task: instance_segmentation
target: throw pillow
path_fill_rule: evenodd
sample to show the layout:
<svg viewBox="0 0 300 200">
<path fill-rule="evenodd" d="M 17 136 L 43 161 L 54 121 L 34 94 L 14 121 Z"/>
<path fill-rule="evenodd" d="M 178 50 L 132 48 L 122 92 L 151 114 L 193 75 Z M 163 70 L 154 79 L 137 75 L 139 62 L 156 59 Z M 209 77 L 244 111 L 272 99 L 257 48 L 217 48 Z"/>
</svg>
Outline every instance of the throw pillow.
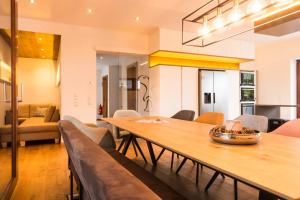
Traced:
<svg viewBox="0 0 300 200">
<path fill-rule="evenodd" d="M 56 109 L 52 116 L 51 121 L 52 122 L 58 122 L 60 119 L 60 114 L 58 109 Z"/>
<path fill-rule="evenodd" d="M 55 111 L 56 107 L 57 106 L 51 106 L 47 109 L 44 120 L 46 122 L 50 122 Z"/>
</svg>

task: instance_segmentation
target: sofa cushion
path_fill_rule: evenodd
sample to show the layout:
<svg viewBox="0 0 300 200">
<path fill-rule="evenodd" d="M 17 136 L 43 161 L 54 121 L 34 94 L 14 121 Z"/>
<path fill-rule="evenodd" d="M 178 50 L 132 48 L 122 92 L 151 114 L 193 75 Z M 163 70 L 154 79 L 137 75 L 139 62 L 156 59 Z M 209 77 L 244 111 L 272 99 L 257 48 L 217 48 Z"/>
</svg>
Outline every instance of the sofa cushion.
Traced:
<svg viewBox="0 0 300 200">
<path fill-rule="evenodd" d="M 30 108 L 29 104 L 22 104 L 18 105 L 18 117 L 21 118 L 29 118 L 30 116 Z"/>
<path fill-rule="evenodd" d="M 51 106 L 48 104 L 30 104 L 29 109 L 30 107 L 30 117 L 44 117 L 46 113 L 47 109 Z"/>
<path fill-rule="evenodd" d="M 48 107 L 46 112 L 45 115 L 44 121 L 46 122 L 50 122 L 56 109 L 56 106 L 51 106 L 49 107 Z"/>
<path fill-rule="evenodd" d="M 1 135 L 6 134 L 11 134 L 12 130 L 11 132 L 11 124 L 6 125 L 0 126 L 0 133 Z"/>
<path fill-rule="evenodd" d="M 58 109 L 56 109 L 52 116 L 51 121 L 52 122 L 58 122 L 60 119 L 60 114 Z"/>
<path fill-rule="evenodd" d="M 56 122 L 44 122 L 44 118 L 42 117 L 34 117 L 26 119 L 21 125 L 19 125 L 18 129 L 19 133 L 39 132 L 45 132 L 54 131 L 58 131 L 58 126 Z"/>
</svg>

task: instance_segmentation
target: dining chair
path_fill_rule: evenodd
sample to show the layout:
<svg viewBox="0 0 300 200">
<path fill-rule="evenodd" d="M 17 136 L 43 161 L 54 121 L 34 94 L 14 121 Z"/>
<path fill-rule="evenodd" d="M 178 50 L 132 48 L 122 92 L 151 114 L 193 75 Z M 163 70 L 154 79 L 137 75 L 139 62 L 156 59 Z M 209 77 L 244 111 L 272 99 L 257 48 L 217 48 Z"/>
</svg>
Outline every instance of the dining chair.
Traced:
<svg viewBox="0 0 300 200">
<path fill-rule="evenodd" d="M 219 112 L 208 112 L 201 114 L 195 121 L 195 122 L 208 124 L 215 125 L 223 125 L 224 123 L 224 114 Z M 196 172 L 196 185 L 198 185 L 199 177 L 199 167 L 200 165 L 202 170 L 203 168 L 203 166 L 199 163 L 197 161 Z M 188 159 L 188 158 L 185 157 L 179 166 L 176 172 L 177 175 L 181 169 Z M 222 174 L 221 175 L 224 179 L 224 175 Z M 192 160 L 193 164 L 194 163 L 196 162 Z"/>
<path fill-rule="evenodd" d="M 292 137 L 300 138 L 300 119 L 294 119 L 296 120 L 292 120 L 285 123 L 273 131 L 269 133 L 271 134 L 275 134 Z M 269 193 L 264 191 L 260 191 L 259 194 L 259 199 L 277 199 L 275 196 Z"/>
<path fill-rule="evenodd" d="M 300 119 L 294 119 L 296 120 L 292 120 L 285 123 L 270 133 L 273 134 L 277 134 L 285 136 L 295 137 L 300 138 Z"/>
<path fill-rule="evenodd" d="M 131 144 L 125 145 L 129 142 L 131 142 L 136 156 L 138 156 L 137 152 L 137 148 L 143 158 L 146 163 L 147 163 L 147 161 L 141 148 L 137 141 L 136 136 L 133 136 L 132 139 L 130 139 L 131 133 L 125 130 L 122 130 L 114 126 L 113 129 L 113 135 L 118 139 L 122 139 L 122 140 L 117 150 L 120 152 L 124 145 L 123 154 L 126 154 L 127 151 L 126 146 L 130 145 Z M 119 118 L 136 117 L 140 117 L 141 115 L 137 112 L 134 110 L 118 110 L 114 112 L 113 118 Z"/>
<path fill-rule="evenodd" d="M 201 123 L 209 124 L 214 125 L 223 125 L 224 123 L 224 114 L 220 112 L 207 112 L 202 114 L 194 121 Z"/>
<path fill-rule="evenodd" d="M 239 120 L 243 126 L 248 128 L 256 130 L 262 132 L 267 132 L 268 128 L 268 118 L 264 116 L 254 115 L 242 115 L 238 117 L 234 120 Z"/>
<path fill-rule="evenodd" d="M 191 110 L 181 110 L 171 117 L 171 118 L 176 119 L 189 121 L 193 121 L 194 120 L 195 112 Z M 166 149 L 164 148 L 163 148 L 157 158 L 156 161 L 158 161 Z M 171 169 L 173 168 L 174 156 L 174 154 L 176 153 L 172 152 L 171 163 Z M 177 153 L 177 158 L 179 158 L 179 156 Z"/>
</svg>

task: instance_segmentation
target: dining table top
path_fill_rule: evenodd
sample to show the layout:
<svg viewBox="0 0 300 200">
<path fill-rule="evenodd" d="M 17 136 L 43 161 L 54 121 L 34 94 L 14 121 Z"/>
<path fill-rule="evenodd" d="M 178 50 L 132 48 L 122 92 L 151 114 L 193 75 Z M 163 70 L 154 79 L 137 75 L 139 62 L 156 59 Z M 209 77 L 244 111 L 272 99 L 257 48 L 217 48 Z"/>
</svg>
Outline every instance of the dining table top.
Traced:
<svg viewBox="0 0 300 200">
<path fill-rule="evenodd" d="M 296 138 L 266 133 L 262 133 L 262 137 L 259 143 L 255 145 L 230 145 L 213 142 L 209 135 L 209 131 L 215 126 L 213 125 L 156 116 L 151 117 L 112 118 L 103 118 L 102 120 L 131 133 L 139 137 L 191 159 L 222 173 L 223 173 L 243 182 L 286 199 L 300 199 L 300 139 Z"/>
</svg>

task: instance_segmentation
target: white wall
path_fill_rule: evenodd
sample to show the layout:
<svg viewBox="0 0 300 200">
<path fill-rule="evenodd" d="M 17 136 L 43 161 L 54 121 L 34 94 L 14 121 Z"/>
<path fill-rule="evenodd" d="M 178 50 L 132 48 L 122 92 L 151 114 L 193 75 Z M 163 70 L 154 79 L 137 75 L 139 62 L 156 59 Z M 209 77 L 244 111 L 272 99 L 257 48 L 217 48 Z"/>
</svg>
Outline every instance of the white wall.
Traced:
<svg viewBox="0 0 300 200">
<path fill-rule="evenodd" d="M 122 32 L 100 29 L 70 25 L 45 21 L 21 18 L 19 21 L 19 30 L 59 34 L 62 35 L 61 46 L 61 98 L 62 116 L 68 114 L 76 117 L 85 122 L 95 122 L 96 118 L 97 105 L 96 100 L 96 92 L 97 88 L 96 83 L 96 51 L 123 52 L 141 54 L 148 54 L 148 36 L 144 34 L 138 34 L 126 32 Z"/>
<path fill-rule="evenodd" d="M 291 82 L 291 77 L 294 72 L 291 67 L 291 63 L 297 59 L 300 59 L 300 36 L 293 37 L 284 37 L 278 41 L 274 41 L 261 44 L 256 46 L 256 57 L 255 62 L 250 63 L 241 66 L 241 69 L 257 70 L 257 104 L 280 104 L 287 105 L 294 104 L 295 100 L 290 97 L 294 95 L 292 95 L 291 90 L 292 87 Z M 290 118 L 290 109 L 285 109 L 284 114 L 283 118 Z"/>
<path fill-rule="evenodd" d="M 11 62 L 11 53 L 9 45 L 5 42 L 3 38 L 0 35 L 0 60 L 4 61 L 6 64 L 10 66 Z M 10 104 L 2 102 L 0 104 L 0 126 L 3 125 L 4 125 L 5 117 L 5 112 L 6 110 L 10 110 Z M 2 91 L 3 83 L 0 83 L 0 98 L 4 98 L 3 89 Z"/>
<path fill-rule="evenodd" d="M 198 89 L 199 91 L 198 82 L 198 68 L 193 68 L 187 67 L 189 68 L 182 68 L 182 109 L 191 110 L 195 111 L 195 116 L 198 116 Z"/>
<path fill-rule="evenodd" d="M 28 104 L 54 104 L 58 106 L 60 105 L 60 88 L 56 84 L 57 62 L 53 60 L 47 59 L 20 58 L 18 58 L 17 66 L 16 67 L 18 76 L 17 77 L 17 85 L 23 84 L 23 102 L 21 103 Z"/>
<path fill-rule="evenodd" d="M 232 57 L 252 59 L 256 58 L 255 57 L 255 44 L 252 42 L 245 41 L 233 39 L 229 39 L 206 47 L 194 47 L 182 45 L 181 36 L 181 31 L 172 30 L 168 29 L 162 29 L 162 28 L 151 34 L 150 39 L 149 48 L 151 53 L 157 50 L 158 47 L 161 50 L 165 50 L 181 52 L 185 52 L 203 54 Z M 157 44 L 157 40 L 159 41 L 159 45 Z"/>
<path fill-rule="evenodd" d="M 150 93 L 152 104 L 150 115 L 156 115 L 169 117 L 173 115 L 177 112 L 184 109 L 190 110 L 194 110 L 197 116 L 198 112 L 198 69 L 194 68 L 190 68 L 169 66 L 158 66 L 150 69 Z"/>
</svg>

